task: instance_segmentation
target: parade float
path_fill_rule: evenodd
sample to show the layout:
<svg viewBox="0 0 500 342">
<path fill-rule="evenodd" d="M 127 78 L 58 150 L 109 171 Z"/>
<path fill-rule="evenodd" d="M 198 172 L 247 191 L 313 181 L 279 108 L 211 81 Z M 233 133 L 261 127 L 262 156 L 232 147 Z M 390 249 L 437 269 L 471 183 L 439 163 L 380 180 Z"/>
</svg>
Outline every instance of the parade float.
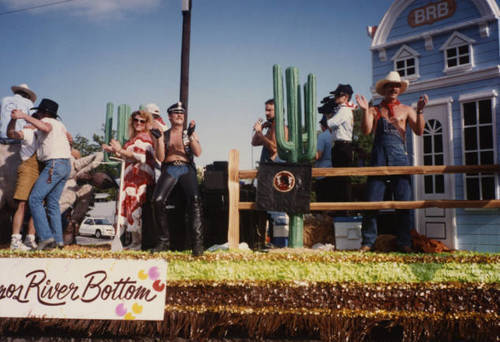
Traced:
<svg viewBox="0 0 500 342">
<path fill-rule="evenodd" d="M 0 287 L 0 333 L 2 337 L 92 338 L 145 340 L 149 339 L 172 340 L 179 337 L 195 341 L 246 338 L 252 340 L 279 339 L 337 341 L 497 341 L 500 337 L 500 254 L 459 251 L 424 254 L 374 253 L 314 251 L 302 248 L 302 214 L 293 214 L 289 240 L 294 248 L 263 251 L 239 251 L 240 211 L 256 210 L 255 202 L 240 202 L 240 179 L 257 178 L 257 170 L 238 170 L 238 151 L 232 151 L 229 158 L 228 183 L 230 201 L 228 236 L 230 251 L 208 252 L 194 259 L 188 252 L 113 252 L 104 247 L 67 247 L 62 250 L 31 252 L 0 250 L 0 261 L 11 268 L 2 272 Z M 451 31 L 476 26 L 482 38 L 498 41 L 498 8 L 493 1 L 446 0 L 426 6 L 423 1 L 397 1 L 375 35 L 372 50 L 386 67 L 387 55 L 403 59 L 416 50 L 408 46 L 396 53 L 401 47 L 387 39 L 397 17 L 413 14 L 420 34 L 409 36 L 412 42 L 422 42 L 422 50 L 413 56 L 417 57 L 425 51 L 432 51 L 433 37 L 441 38 L 444 48 L 452 48 L 441 36 L 450 32 L 453 37 L 448 43 L 473 42 Z M 464 222 L 468 216 L 499 220 L 494 211 L 498 206 L 498 175 L 493 177 L 496 188 L 495 198 L 435 197 L 425 194 L 411 202 L 310 203 L 310 210 L 418 209 L 437 208 L 447 212 L 458 207 Z M 457 156 L 450 165 L 434 165 L 353 169 L 311 169 L 311 177 L 322 176 L 417 174 L 434 177 L 440 175 L 486 173 L 486 180 L 499 171 L 499 165 L 467 165 Z M 466 94 L 454 102 L 447 97 L 431 103 L 429 107 L 446 107 L 456 122 L 460 103 L 488 99 L 493 103 L 497 95 L 498 81 L 494 90 Z M 302 126 L 297 123 L 294 144 L 279 139 L 284 159 L 296 163 L 311 145 L 301 143 Z M 450 87 L 463 78 L 458 72 L 434 81 L 422 80 L 415 89 L 436 89 L 444 83 Z M 464 3 L 477 5 L 481 17 L 453 24 L 455 10 L 460 14 Z M 126 270 L 120 268 L 121 278 L 105 286 L 105 279 L 92 276 L 105 269 L 110 272 L 124 262 L 129 266 Z M 484 70 L 474 70 L 478 82 L 498 78 L 498 67 L 489 66 Z M 106 299 L 117 299 L 107 306 L 85 307 L 93 299 L 90 290 Z M 149 297 L 157 292 L 163 301 L 155 300 L 155 315 L 145 316 Z M 446 20 L 453 25 L 424 34 L 425 25 Z M 72 298 L 74 307 L 58 310 L 48 304 L 60 304 L 64 298 Z M 34 279 L 34 272 L 55 273 L 49 282 Z M 16 268 L 24 260 L 32 269 Z M 275 75 L 275 93 L 279 87 L 280 75 Z M 431 227 L 427 231 L 431 237 L 439 237 Z M 130 293 L 115 294 L 126 286 Z M 414 245 L 417 252 L 424 252 L 424 248 Z M 464 211 L 466 207 L 484 211 Z M 296 83 L 291 92 L 301 88 Z M 315 104 L 305 101 L 307 108 Z M 377 72 L 386 74 L 380 67 Z"/>
<path fill-rule="evenodd" d="M 142 339 L 153 338 L 164 340 L 180 337 L 196 341 L 203 341 L 209 338 L 292 339 L 313 339 L 325 341 L 351 340 L 358 341 L 384 340 L 419 341 L 497 341 L 499 328 L 500 255 L 459 252 L 442 254 L 417 254 L 338 252 L 320 252 L 302 249 L 283 249 L 267 253 L 255 252 L 214 252 L 195 258 L 186 253 L 112 252 L 96 248 L 69 247 L 59 251 L 26 253 L 4 250 L 0 251 L 0 258 L 39 258 L 41 265 L 49 258 L 70 259 L 69 266 L 73 261 L 112 260 L 127 261 L 130 265 L 135 261 L 154 261 L 159 258 L 167 262 L 164 313 L 162 320 L 152 321 L 142 320 L 141 315 L 117 316 L 112 319 L 65 319 L 41 317 L 8 318 L 10 307 L 21 304 L 12 299 L 12 290 L 0 285 L 1 310 L 0 335 L 7 336 L 122 338 Z"/>
<path fill-rule="evenodd" d="M 255 208 L 257 203 L 239 201 L 239 178 L 258 176 L 256 171 L 239 171 L 237 167 L 237 153 L 230 153 L 228 178 L 230 197 L 228 237 L 230 249 L 226 251 L 206 252 L 202 257 L 193 257 L 187 252 L 165 252 L 159 253 L 124 251 L 114 252 L 108 247 L 69 246 L 62 250 L 30 252 L 0 250 L 0 261 L 4 270 L 0 278 L 0 332 L 2 336 L 59 338 L 144 339 L 172 340 L 180 338 L 196 341 L 215 339 L 280 339 L 337 341 L 341 340 L 366 341 L 392 340 L 397 341 L 497 341 L 500 324 L 500 255 L 463 252 L 418 254 L 341 252 L 316 251 L 302 247 L 302 222 L 289 230 L 295 247 L 260 251 L 239 251 L 239 211 Z M 310 210 L 351 207 L 370 208 L 368 202 L 353 203 L 310 203 Z M 452 206 L 458 203 L 450 201 L 443 203 L 434 201 L 422 203 L 381 202 L 377 205 L 396 207 L 408 205 L 425 207 L 439 205 Z M 287 80 L 288 94 L 301 87 L 296 83 L 293 69 L 289 69 Z M 311 170 L 313 177 L 317 172 L 339 174 L 346 170 Z M 498 205 L 494 202 L 468 202 L 461 205 Z M 423 252 L 426 247 L 413 241 L 416 251 Z M 281 77 L 280 67 L 274 67 L 275 81 Z M 384 172 L 403 172 L 389 168 Z M 275 90 L 282 85 L 277 80 Z M 306 149 L 309 144 L 297 144 Z M 307 85 L 314 89 L 313 81 Z M 373 168 L 366 168 L 369 175 Z"/>
</svg>

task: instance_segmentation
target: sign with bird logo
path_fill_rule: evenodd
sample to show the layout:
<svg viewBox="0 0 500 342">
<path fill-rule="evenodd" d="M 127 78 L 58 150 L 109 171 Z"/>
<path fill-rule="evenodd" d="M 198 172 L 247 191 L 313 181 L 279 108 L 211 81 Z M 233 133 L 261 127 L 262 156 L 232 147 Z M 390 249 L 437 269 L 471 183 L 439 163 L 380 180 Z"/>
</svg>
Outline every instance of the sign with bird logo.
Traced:
<svg viewBox="0 0 500 342">
<path fill-rule="evenodd" d="M 261 163 L 258 170 L 257 181 L 258 179 L 256 204 L 258 210 L 275 211 L 282 211 L 291 214 L 298 214 L 310 212 L 311 175 L 312 170 L 311 165 L 280 163 Z"/>
</svg>

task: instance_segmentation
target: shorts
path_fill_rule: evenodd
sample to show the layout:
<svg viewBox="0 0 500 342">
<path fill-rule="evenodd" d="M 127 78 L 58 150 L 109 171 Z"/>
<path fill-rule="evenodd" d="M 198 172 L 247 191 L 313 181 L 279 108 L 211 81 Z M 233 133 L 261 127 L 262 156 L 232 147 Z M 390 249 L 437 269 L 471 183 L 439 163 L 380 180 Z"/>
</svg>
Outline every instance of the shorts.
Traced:
<svg viewBox="0 0 500 342">
<path fill-rule="evenodd" d="M 17 176 L 16 189 L 13 198 L 20 201 L 27 201 L 29 197 L 31 191 L 39 176 L 39 166 L 37 158 L 36 159 L 36 152 L 34 155 L 20 164 L 17 170 Z"/>
</svg>

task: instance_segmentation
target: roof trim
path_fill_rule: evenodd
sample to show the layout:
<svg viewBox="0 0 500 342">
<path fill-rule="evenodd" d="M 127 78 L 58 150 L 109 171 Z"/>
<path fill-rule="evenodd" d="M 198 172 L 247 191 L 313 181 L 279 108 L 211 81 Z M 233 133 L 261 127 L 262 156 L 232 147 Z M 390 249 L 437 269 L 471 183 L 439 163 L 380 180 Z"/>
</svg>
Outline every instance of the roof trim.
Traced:
<svg viewBox="0 0 500 342">
<path fill-rule="evenodd" d="M 371 48 L 372 50 L 383 47 L 387 44 L 387 39 L 391 31 L 394 24 L 401 14 L 409 5 L 416 0 L 396 0 L 387 11 L 379 24 L 372 41 Z M 495 0 L 471 0 L 476 6 L 480 13 L 482 20 L 490 20 L 493 18 L 499 19 L 500 15 L 500 10 Z M 427 33 L 425 31 L 418 36 L 425 34 Z"/>
</svg>

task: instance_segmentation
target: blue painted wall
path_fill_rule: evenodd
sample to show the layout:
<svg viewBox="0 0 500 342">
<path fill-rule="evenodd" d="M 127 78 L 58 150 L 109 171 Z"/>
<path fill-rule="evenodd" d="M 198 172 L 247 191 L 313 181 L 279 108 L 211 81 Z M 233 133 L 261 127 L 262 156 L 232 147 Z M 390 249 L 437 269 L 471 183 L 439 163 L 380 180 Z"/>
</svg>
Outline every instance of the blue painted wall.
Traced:
<svg viewBox="0 0 500 342">
<path fill-rule="evenodd" d="M 474 62 L 475 67 L 471 70 L 479 70 L 488 67 L 498 65 L 500 61 L 499 52 L 499 27 L 498 23 L 489 23 L 490 31 L 490 36 L 481 39 L 478 24 L 456 31 L 474 40 L 473 48 Z M 444 53 L 440 49 L 454 31 L 432 36 L 433 44 L 434 48 L 431 51 L 425 50 L 425 41 L 422 39 L 404 43 L 421 54 L 418 58 L 420 77 L 418 81 L 433 79 L 438 77 L 447 76 L 444 72 Z M 372 72 L 373 80 L 377 80 L 382 78 L 390 71 L 394 70 L 394 62 L 391 60 L 402 45 L 397 45 L 386 49 L 387 61 L 380 60 L 376 51 L 372 53 L 372 60 L 373 70 Z"/>
<path fill-rule="evenodd" d="M 500 252 L 500 209 L 456 209 L 457 237 L 459 249 L 488 252 Z M 419 71 L 420 77 L 416 82 L 440 78 L 448 76 L 443 72 L 445 64 L 443 51 L 439 50 L 454 31 L 449 31 L 441 34 L 432 36 L 433 50 L 426 50 L 424 38 L 410 41 L 386 48 L 387 61 L 380 61 L 378 51 L 372 51 L 372 66 L 373 84 L 395 68 L 391 59 L 404 43 L 419 53 Z M 500 77 L 477 81 L 467 81 L 459 85 L 425 90 L 431 99 L 452 97 L 452 126 L 454 161 L 454 165 L 463 165 L 462 146 L 462 129 L 461 104 L 458 100 L 460 95 L 495 90 L 500 94 Z M 456 0 L 457 10 L 453 16 L 430 25 L 425 25 L 413 28 L 408 25 L 408 15 L 413 9 L 421 7 L 433 1 L 417 0 L 407 7 L 396 20 L 394 25 L 388 36 L 388 41 L 402 39 L 431 30 L 446 28 L 448 26 L 479 18 L 480 14 L 472 0 Z M 473 48 L 474 64 L 473 71 L 494 67 L 500 65 L 500 21 L 489 22 L 490 33 L 488 37 L 481 37 L 478 24 L 462 28 L 458 32 L 474 40 Z M 500 100 L 497 96 L 496 104 L 497 163 L 500 163 Z M 464 199 L 464 174 L 455 175 L 456 199 Z M 405 93 L 400 96 L 401 102 L 408 104 L 415 103 L 421 93 Z M 410 128 L 407 138 L 409 155 L 413 160 L 413 150 L 411 132 Z M 500 174 L 497 179 L 500 185 Z"/>
</svg>

